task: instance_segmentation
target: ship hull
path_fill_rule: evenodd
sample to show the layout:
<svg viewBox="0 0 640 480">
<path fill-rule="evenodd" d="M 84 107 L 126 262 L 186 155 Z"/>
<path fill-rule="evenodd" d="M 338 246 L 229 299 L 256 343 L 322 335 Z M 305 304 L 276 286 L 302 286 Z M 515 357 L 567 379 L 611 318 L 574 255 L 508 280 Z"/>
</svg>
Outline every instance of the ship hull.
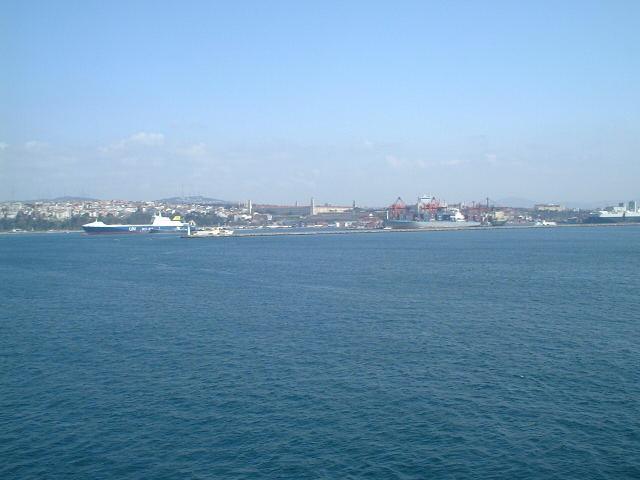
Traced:
<svg viewBox="0 0 640 480">
<path fill-rule="evenodd" d="M 94 226 L 86 225 L 82 227 L 87 234 L 92 235 L 117 234 L 137 234 L 160 233 L 183 233 L 187 232 L 187 227 L 165 226 L 143 225 L 116 225 Z"/>
<path fill-rule="evenodd" d="M 480 226 L 480 222 L 468 221 L 428 221 L 406 220 L 387 220 L 384 225 L 393 229 L 447 229 L 451 228 L 455 229 L 475 227 Z"/>
</svg>

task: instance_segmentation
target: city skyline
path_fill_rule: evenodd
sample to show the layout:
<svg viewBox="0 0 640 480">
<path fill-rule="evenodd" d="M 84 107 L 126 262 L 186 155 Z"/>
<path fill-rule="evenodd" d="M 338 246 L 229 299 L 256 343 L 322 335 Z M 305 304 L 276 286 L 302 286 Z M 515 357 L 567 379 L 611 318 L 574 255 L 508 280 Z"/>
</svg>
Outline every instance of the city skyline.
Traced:
<svg viewBox="0 0 640 480">
<path fill-rule="evenodd" d="M 218 4 L 191 2 L 185 7 L 151 3 L 74 5 L 39 2 L 5 2 L 1 8 L 3 39 L 0 55 L 5 73 L 0 91 L 0 200 L 86 195 L 99 198 L 156 199 L 184 194 L 288 204 L 314 197 L 331 203 L 385 205 L 400 195 L 407 200 L 426 192 L 453 201 L 518 198 L 539 202 L 594 205 L 638 198 L 640 135 L 640 60 L 636 53 L 640 40 L 636 26 L 640 8 L 635 2 L 538 2 L 521 6 L 498 1 L 490 4 L 404 2 L 397 6 L 364 3 L 300 5 L 294 2 Z"/>
</svg>

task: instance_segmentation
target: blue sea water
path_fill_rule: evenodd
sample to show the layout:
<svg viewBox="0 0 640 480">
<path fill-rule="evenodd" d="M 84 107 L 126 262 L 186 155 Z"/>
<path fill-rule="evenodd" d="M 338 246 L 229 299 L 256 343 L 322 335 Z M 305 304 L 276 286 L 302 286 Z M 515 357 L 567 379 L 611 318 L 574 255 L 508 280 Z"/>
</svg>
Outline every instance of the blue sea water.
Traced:
<svg viewBox="0 0 640 480">
<path fill-rule="evenodd" d="M 565 479 L 640 478 L 640 227 L 398 233 L 300 237 L 230 238 L 186 240 L 170 236 L 90 237 L 74 234 L 0 235 L 0 474 L 1 479 L 402 478 L 518 478 Z"/>
</svg>

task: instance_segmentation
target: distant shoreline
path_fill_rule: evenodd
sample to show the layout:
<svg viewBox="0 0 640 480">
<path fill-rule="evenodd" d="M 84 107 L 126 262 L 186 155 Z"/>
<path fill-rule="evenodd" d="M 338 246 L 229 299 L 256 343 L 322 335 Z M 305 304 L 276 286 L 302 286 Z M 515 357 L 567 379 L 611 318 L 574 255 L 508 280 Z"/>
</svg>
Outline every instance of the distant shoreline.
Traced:
<svg viewBox="0 0 640 480">
<path fill-rule="evenodd" d="M 0 235 L 12 235 L 35 234 L 56 234 L 83 233 L 83 230 L 34 230 L 32 231 L 20 231 L 16 232 L 10 231 L 0 231 Z"/>
<path fill-rule="evenodd" d="M 408 229 L 359 229 L 337 230 L 324 230 L 288 232 L 269 232 L 241 233 L 223 236 L 193 236 L 181 235 L 181 238 L 190 239 L 209 239 L 232 238 L 246 238 L 288 236 L 341 235 L 358 234 L 393 233 L 421 233 L 426 232 L 467 231 L 510 230 L 539 229 L 550 229 L 568 227 L 595 227 L 640 226 L 640 223 L 622 223 L 620 224 L 568 224 L 551 226 L 549 225 L 521 225 L 499 226 L 454 227 L 440 228 Z"/>
<path fill-rule="evenodd" d="M 584 224 L 535 225 L 514 225 L 492 226 L 458 227 L 413 229 L 351 229 L 286 232 L 239 233 L 225 237 L 256 237 L 321 235 L 377 233 L 390 233 L 397 232 L 401 233 L 414 232 L 470 231 L 479 230 L 507 230 L 530 229 L 576 228 L 623 227 L 640 226 L 640 223 Z M 35 230 L 33 231 L 21 231 L 17 232 L 7 231 L 0 231 L 0 235 L 59 234 L 84 234 L 84 230 Z M 219 238 L 217 237 L 188 237 L 185 235 L 181 235 L 182 238 Z"/>
</svg>

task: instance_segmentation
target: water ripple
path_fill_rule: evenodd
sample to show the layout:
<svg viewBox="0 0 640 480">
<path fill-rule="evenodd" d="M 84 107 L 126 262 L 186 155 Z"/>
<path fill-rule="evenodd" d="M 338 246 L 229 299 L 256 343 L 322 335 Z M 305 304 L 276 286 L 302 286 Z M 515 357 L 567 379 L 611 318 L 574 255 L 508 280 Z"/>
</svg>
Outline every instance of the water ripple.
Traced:
<svg viewBox="0 0 640 480">
<path fill-rule="evenodd" d="M 4 303 L 0 316 L 0 478 L 184 479 L 235 478 L 556 478 L 561 479 L 640 478 L 640 382 L 638 332 L 640 313 L 640 238 L 637 227 L 614 229 L 451 232 L 323 237 L 232 239 L 222 242 L 187 242 L 177 238 L 88 238 L 77 236 L 0 236 L 0 293 Z"/>
</svg>

